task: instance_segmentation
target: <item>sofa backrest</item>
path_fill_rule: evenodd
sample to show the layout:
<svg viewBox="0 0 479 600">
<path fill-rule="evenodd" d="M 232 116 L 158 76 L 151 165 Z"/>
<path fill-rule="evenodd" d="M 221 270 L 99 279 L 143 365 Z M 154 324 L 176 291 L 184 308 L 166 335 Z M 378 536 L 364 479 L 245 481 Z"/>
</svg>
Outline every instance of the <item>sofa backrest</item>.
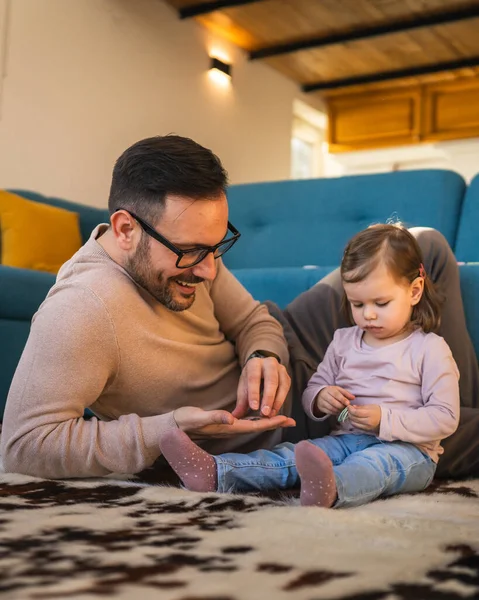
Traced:
<svg viewBox="0 0 479 600">
<path fill-rule="evenodd" d="M 465 262 L 479 262 L 479 249 L 478 234 L 479 212 L 479 175 L 476 175 L 467 188 L 462 208 L 456 244 L 454 250 L 458 261 Z"/>
<path fill-rule="evenodd" d="M 94 228 L 100 223 L 109 222 L 109 215 L 108 210 L 91 207 L 77 203 L 71 202 L 58 198 L 45 196 L 41 194 L 27 190 L 14 189 L 10 189 L 11 192 L 28 199 L 38 202 L 40 202 L 75 212 L 79 214 L 81 236 L 83 242 L 86 242 Z"/>
<path fill-rule="evenodd" d="M 442 232 L 454 248 L 466 183 L 458 173 L 444 170 L 419 170 L 413 171 L 307 180 L 235 185 L 231 186 L 228 193 L 231 221 L 243 236 L 236 245 L 224 258 L 225 264 L 231 269 L 266 267 L 289 267 L 310 265 L 327 266 L 338 265 L 347 242 L 355 233 L 375 222 L 384 222 L 389 219 L 401 220 L 408 226 L 431 226 Z"/>
</svg>

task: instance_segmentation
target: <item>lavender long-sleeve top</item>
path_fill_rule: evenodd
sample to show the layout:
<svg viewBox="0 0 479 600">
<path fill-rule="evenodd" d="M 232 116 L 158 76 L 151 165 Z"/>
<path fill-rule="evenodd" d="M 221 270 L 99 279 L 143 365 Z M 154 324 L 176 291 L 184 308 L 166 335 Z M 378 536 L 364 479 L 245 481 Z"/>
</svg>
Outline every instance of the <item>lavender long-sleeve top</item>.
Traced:
<svg viewBox="0 0 479 600">
<path fill-rule="evenodd" d="M 459 373 L 449 347 L 443 338 L 433 333 L 425 334 L 420 328 L 402 340 L 383 347 L 371 347 L 362 343 L 363 331 L 357 326 L 337 330 L 323 360 L 310 380 L 302 398 L 304 410 L 312 420 L 324 420 L 329 416 L 317 417 L 313 414 L 316 397 L 324 387 L 332 385 L 340 386 L 355 395 L 354 405 L 378 404 L 381 409 L 381 420 L 378 438 L 388 442 L 399 440 L 412 443 L 425 452 L 436 462 L 443 451 L 440 442 L 456 430 L 459 420 Z M 340 424 L 332 417 L 336 424 L 332 434 L 365 433 L 354 428 L 348 420 Z"/>
</svg>

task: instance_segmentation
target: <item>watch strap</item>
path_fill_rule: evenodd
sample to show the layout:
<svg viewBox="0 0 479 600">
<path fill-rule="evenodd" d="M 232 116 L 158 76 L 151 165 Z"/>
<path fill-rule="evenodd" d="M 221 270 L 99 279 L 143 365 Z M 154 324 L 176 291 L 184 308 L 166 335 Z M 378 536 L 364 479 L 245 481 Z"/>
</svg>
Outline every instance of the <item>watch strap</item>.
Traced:
<svg viewBox="0 0 479 600">
<path fill-rule="evenodd" d="M 245 363 L 249 361 L 250 359 L 255 358 L 267 358 L 271 357 L 276 359 L 280 364 L 281 362 L 280 357 L 274 353 L 269 351 L 259 349 L 250 354 Z"/>
</svg>

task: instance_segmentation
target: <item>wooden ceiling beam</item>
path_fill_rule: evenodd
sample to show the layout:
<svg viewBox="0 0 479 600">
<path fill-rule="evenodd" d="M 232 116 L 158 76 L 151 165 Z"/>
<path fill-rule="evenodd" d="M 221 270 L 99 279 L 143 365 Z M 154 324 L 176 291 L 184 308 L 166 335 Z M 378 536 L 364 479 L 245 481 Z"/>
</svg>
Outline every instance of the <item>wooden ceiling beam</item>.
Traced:
<svg viewBox="0 0 479 600">
<path fill-rule="evenodd" d="M 205 14 L 226 8 L 239 6 L 262 1 L 264 0 L 215 0 L 213 1 L 207 1 L 194 5 L 187 6 L 179 9 L 179 15 L 181 19 L 189 18 Z"/>
<path fill-rule="evenodd" d="M 403 19 L 379 25 L 362 27 L 357 29 L 339 32 L 330 35 L 307 38 L 300 40 L 291 41 L 265 47 L 249 52 L 249 59 L 254 60 L 322 47 L 354 41 L 369 39 L 375 37 L 413 30 L 419 28 L 435 26 L 479 17 L 479 4 L 460 9 L 426 15 L 415 20 Z"/>
<path fill-rule="evenodd" d="M 403 69 L 386 71 L 339 79 L 306 84 L 302 85 L 303 92 L 308 92 L 329 90 L 348 87 L 356 85 L 367 84 L 430 74 L 446 71 L 451 71 L 463 68 L 479 67 L 479 56 L 475 56 L 468 58 Z"/>
</svg>

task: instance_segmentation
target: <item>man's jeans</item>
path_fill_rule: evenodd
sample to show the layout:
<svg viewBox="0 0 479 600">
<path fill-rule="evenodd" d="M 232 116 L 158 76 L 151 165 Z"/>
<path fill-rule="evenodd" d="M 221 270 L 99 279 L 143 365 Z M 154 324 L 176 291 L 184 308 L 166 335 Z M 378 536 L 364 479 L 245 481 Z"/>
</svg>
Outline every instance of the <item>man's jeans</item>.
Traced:
<svg viewBox="0 0 479 600">
<path fill-rule="evenodd" d="M 335 507 L 356 506 L 369 502 L 380 496 L 389 496 L 394 494 L 415 492 L 423 490 L 431 483 L 437 466 L 432 459 L 413 445 L 405 442 L 382 442 L 372 435 L 345 434 L 320 438 L 309 441 L 324 451 L 333 463 L 338 496 Z M 245 492 L 275 489 L 283 490 L 298 487 L 300 482 L 295 463 L 294 444 L 287 442 L 268 450 L 264 449 L 245 454 L 227 453 L 214 457 L 217 463 L 219 492 Z"/>
</svg>

